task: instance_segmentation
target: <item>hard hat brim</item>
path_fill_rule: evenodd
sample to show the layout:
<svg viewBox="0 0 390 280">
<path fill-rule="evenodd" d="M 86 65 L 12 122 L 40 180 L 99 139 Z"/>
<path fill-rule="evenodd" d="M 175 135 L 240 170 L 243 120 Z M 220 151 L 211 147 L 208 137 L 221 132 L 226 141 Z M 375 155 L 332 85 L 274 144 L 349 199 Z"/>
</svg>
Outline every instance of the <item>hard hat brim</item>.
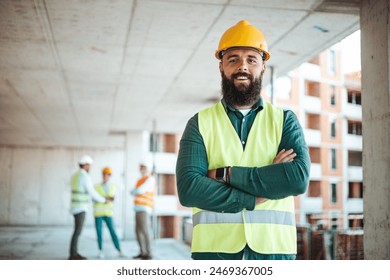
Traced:
<svg viewBox="0 0 390 280">
<path fill-rule="evenodd" d="M 269 60 L 270 56 L 269 52 L 266 51 L 262 49 L 252 47 L 244 46 L 234 46 L 236 47 L 232 47 L 225 50 L 217 50 L 215 51 L 215 55 L 217 59 L 222 60 L 222 57 L 227 53 L 230 51 L 237 49 L 250 49 L 258 52 L 261 56 L 263 60 L 264 61 L 265 61 Z"/>
</svg>

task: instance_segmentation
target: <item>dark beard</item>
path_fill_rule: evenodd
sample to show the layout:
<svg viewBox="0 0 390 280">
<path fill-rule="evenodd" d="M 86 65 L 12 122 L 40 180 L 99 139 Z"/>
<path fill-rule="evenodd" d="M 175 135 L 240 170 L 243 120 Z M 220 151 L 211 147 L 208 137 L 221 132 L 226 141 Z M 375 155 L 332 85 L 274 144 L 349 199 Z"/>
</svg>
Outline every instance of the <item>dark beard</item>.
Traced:
<svg viewBox="0 0 390 280">
<path fill-rule="evenodd" d="M 233 106 L 246 106 L 256 104 L 260 98 L 260 95 L 262 87 L 262 82 L 263 72 L 258 79 L 253 79 L 252 75 L 244 73 L 237 73 L 233 75 L 230 80 L 225 76 L 224 72 L 221 73 L 222 79 L 222 95 L 225 101 L 229 104 Z M 234 78 L 238 76 L 245 76 L 249 78 L 251 82 L 248 87 L 244 85 L 237 87 L 234 84 Z"/>
</svg>

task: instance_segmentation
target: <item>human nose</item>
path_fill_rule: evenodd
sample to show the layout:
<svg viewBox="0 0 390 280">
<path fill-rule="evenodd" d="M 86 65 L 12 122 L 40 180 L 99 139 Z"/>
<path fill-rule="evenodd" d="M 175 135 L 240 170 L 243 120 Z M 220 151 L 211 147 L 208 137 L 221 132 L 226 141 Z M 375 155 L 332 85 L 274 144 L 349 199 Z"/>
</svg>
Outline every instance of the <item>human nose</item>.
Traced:
<svg viewBox="0 0 390 280">
<path fill-rule="evenodd" d="M 246 61 L 245 60 L 241 60 L 239 63 L 238 67 L 238 71 L 243 72 L 249 71 L 248 70 L 248 66 Z"/>
</svg>

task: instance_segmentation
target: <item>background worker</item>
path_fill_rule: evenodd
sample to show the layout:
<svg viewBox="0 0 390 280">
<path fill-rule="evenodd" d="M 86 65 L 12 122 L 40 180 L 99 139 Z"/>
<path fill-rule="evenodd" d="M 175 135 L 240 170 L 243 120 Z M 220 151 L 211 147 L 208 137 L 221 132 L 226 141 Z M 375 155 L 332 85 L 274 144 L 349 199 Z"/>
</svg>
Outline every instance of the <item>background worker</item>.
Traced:
<svg viewBox="0 0 390 280">
<path fill-rule="evenodd" d="M 120 247 L 120 243 L 118 237 L 116 233 L 113 219 L 114 209 L 114 203 L 113 203 L 116 192 L 116 186 L 109 182 L 112 172 L 111 167 L 105 167 L 102 171 L 102 183 L 95 184 L 95 191 L 105 198 L 111 200 L 106 203 L 94 202 L 94 207 L 95 225 L 96 229 L 99 252 L 98 258 L 102 259 L 104 258 L 103 245 L 102 230 L 102 226 L 103 222 L 105 222 L 109 230 L 114 245 L 118 252 L 118 257 L 124 257 Z"/>
<path fill-rule="evenodd" d="M 134 259 L 148 260 L 152 259 L 151 236 L 151 215 L 154 205 L 154 199 L 156 188 L 156 183 L 154 178 L 151 173 L 151 164 L 146 161 L 142 161 L 139 166 L 139 170 L 141 174 L 141 178 L 137 182 L 134 189 L 130 192 L 134 197 L 134 207 L 136 222 L 135 228 L 137 240 L 139 247 L 140 251 L 139 255 L 135 256 Z"/>
<path fill-rule="evenodd" d="M 74 217 L 74 231 L 71 239 L 70 246 L 70 253 L 69 260 L 83 260 L 87 258 L 78 253 L 78 240 L 82 230 L 84 224 L 86 213 L 89 208 L 91 198 L 95 201 L 102 203 L 110 201 L 100 195 L 94 190 L 92 181 L 90 175 L 88 174 L 90 167 L 93 162 L 92 158 L 88 155 L 85 155 L 80 158 L 79 162 L 79 169 L 71 178 L 71 212 Z"/>
<path fill-rule="evenodd" d="M 310 160 L 302 129 L 293 111 L 283 110 L 263 101 L 261 97 L 262 78 L 266 68 L 266 61 L 271 58 L 263 33 L 244 19 L 227 30 L 221 38 L 215 56 L 220 61 L 219 65 L 222 81 L 222 100 L 213 106 L 201 111 L 189 120 L 181 139 L 176 169 L 178 194 L 181 204 L 193 208 L 193 220 L 192 259 L 295 259 L 297 246 L 294 206 L 294 196 L 305 192 L 308 184 L 310 167 Z"/>
</svg>

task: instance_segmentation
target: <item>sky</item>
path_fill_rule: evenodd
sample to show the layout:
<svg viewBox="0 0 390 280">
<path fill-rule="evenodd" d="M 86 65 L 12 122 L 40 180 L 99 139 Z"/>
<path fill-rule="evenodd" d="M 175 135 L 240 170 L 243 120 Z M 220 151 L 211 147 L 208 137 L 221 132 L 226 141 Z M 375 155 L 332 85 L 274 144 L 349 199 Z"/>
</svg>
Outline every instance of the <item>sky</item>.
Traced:
<svg viewBox="0 0 390 280">
<path fill-rule="evenodd" d="M 358 71 L 362 70 L 361 69 L 360 44 L 360 29 L 352 34 L 341 41 L 340 40 L 340 45 L 342 52 L 343 65 L 344 73 L 348 73 Z"/>
</svg>

